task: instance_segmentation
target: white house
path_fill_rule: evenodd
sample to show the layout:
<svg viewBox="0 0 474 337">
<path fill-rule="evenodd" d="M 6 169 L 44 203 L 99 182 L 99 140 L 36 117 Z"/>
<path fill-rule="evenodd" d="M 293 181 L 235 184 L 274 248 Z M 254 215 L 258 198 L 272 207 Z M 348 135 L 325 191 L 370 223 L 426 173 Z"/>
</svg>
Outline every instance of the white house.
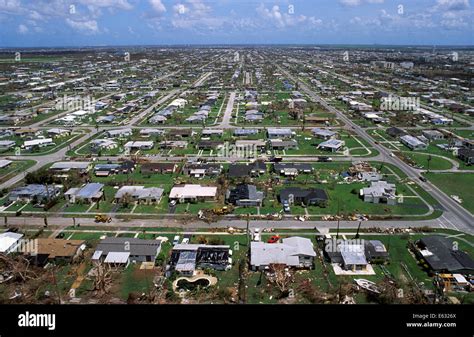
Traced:
<svg viewBox="0 0 474 337">
<path fill-rule="evenodd" d="M 195 184 L 186 184 L 181 186 L 174 186 L 171 190 L 169 196 L 169 200 L 176 200 L 182 203 L 190 201 L 211 201 L 215 199 L 217 192 L 217 187 L 211 187 L 203 186 Z"/>
</svg>

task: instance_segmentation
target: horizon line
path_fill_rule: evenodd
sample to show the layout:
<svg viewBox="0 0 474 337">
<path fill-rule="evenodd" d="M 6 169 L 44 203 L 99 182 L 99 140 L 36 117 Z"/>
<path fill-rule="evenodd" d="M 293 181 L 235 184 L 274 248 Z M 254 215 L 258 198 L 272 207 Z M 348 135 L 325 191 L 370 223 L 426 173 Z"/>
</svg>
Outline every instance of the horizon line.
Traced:
<svg viewBox="0 0 474 337">
<path fill-rule="evenodd" d="M 327 46 L 338 47 L 399 47 L 418 47 L 431 48 L 435 47 L 444 48 L 453 47 L 474 48 L 474 44 L 380 44 L 376 43 L 370 44 L 338 43 L 209 43 L 205 44 L 197 43 L 175 43 L 173 44 L 131 44 L 91 45 L 85 45 L 69 46 L 65 45 L 49 46 L 0 46 L 0 50 L 5 50 L 17 48 L 30 49 L 52 49 L 56 48 L 67 49 L 90 48 L 95 48 L 140 47 L 201 47 L 232 46 L 237 47 L 248 46 L 257 47 L 280 46 L 304 46 L 323 47 Z"/>
</svg>

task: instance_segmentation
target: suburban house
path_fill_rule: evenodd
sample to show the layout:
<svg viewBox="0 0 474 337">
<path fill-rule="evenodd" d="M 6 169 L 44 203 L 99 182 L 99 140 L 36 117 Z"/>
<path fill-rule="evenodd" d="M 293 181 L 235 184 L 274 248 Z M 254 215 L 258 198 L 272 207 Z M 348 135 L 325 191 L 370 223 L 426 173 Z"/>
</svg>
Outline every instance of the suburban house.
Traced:
<svg viewBox="0 0 474 337">
<path fill-rule="evenodd" d="M 156 114 L 151 117 L 150 117 L 148 121 L 150 124 L 154 124 L 156 125 L 161 124 L 165 124 L 168 118 L 163 115 L 159 114 Z"/>
<path fill-rule="evenodd" d="M 7 140 L 4 140 L 0 141 L 0 151 L 6 151 L 11 149 L 15 147 L 16 146 L 16 142 L 14 141 Z"/>
<path fill-rule="evenodd" d="M 396 185 L 381 180 L 379 181 L 372 181 L 370 187 L 365 187 L 360 190 L 360 194 L 363 198 L 364 202 L 375 203 L 385 203 L 389 205 L 396 205 Z"/>
<path fill-rule="evenodd" d="M 103 138 L 101 139 L 94 139 L 89 142 L 90 146 L 93 151 L 107 150 L 111 150 L 116 148 L 118 147 L 118 143 L 112 140 Z"/>
<path fill-rule="evenodd" d="M 328 196 L 326 192 L 322 189 L 312 188 L 305 189 L 297 187 L 289 187 L 281 190 L 279 197 L 281 203 L 286 203 L 290 204 L 299 205 L 303 204 L 306 206 L 314 205 L 322 207 L 326 207 L 328 200 Z"/>
<path fill-rule="evenodd" d="M 314 137 L 315 136 L 317 138 L 326 140 L 331 139 L 336 137 L 337 133 L 327 129 L 319 128 L 312 128 L 311 131 Z"/>
<path fill-rule="evenodd" d="M 298 149 L 298 143 L 295 139 L 288 140 L 274 139 L 270 139 L 269 142 L 271 149 L 276 150 L 287 150 Z"/>
<path fill-rule="evenodd" d="M 97 123 L 101 123 L 106 124 L 112 123 L 116 118 L 116 116 L 112 115 L 109 115 L 105 116 L 100 116 L 96 118 Z"/>
<path fill-rule="evenodd" d="M 162 149 L 172 149 L 179 148 L 183 149 L 187 147 L 188 146 L 188 142 L 186 141 L 182 141 L 176 140 L 174 141 L 163 141 L 159 143 L 159 147 Z"/>
<path fill-rule="evenodd" d="M 222 129 L 203 129 L 202 132 L 202 137 L 222 137 L 224 132 L 224 130 Z"/>
<path fill-rule="evenodd" d="M 161 136 L 166 132 L 162 129 L 152 128 L 147 128 L 145 129 L 141 129 L 139 133 L 141 137 L 149 137 L 153 136 L 154 137 Z"/>
<path fill-rule="evenodd" d="M 412 150 L 424 150 L 427 148 L 427 144 L 426 144 L 416 137 L 410 135 L 407 135 L 400 137 L 400 140 L 402 144 L 403 144 Z"/>
<path fill-rule="evenodd" d="M 232 204 L 238 206 L 262 206 L 263 199 L 264 197 L 264 193 L 260 191 L 257 191 L 257 187 L 255 185 L 241 184 L 234 188 L 227 191 L 226 196 L 227 201 Z"/>
<path fill-rule="evenodd" d="M 244 118 L 246 122 L 260 122 L 264 119 L 264 115 L 263 112 L 253 109 L 245 112 L 245 114 Z"/>
<path fill-rule="evenodd" d="M 135 168 L 135 163 L 131 161 L 123 161 L 125 162 L 116 163 L 96 164 L 94 167 L 94 172 L 95 176 L 101 176 L 106 177 L 112 174 L 116 174 L 123 173 L 125 174 L 133 172 Z"/>
<path fill-rule="evenodd" d="M 92 166 L 91 162 L 83 162 L 70 161 L 66 162 L 57 162 L 52 165 L 49 169 L 51 171 L 57 173 L 66 173 L 72 171 L 76 171 L 81 174 L 84 174 L 88 172 L 92 167 Z"/>
<path fill-rule="evenodd" d="M 273 163 L 273 168 L 274 172 L 284 176 L 296 176 L 301 173 L 306 174 L 312 173 L 314 170 L 313 166 L 309 163 L 275 163 L 274 165 Z"/>
<path fill-rule="evenodd" d="M 62 189 L 62 185 L 48 185 L 34 184 L 31 184 L 15 188 L 9 193 L 8 198 L 9 201 L 19 201 L 28 202 L 32 201 L 36 199 L 38 203 L 42 203 L 46 201 L 56 197 L 60 195 Z"/>
<path fill-rule="evenodd" d="M 261 151 L 259 152 L 265 151 L 267 145 L 265 141 L 263 140 L 236 140 L 235 143 L 235 148 L 245 154 L 246 153 L 250 155 L 254 153 L 254 152 Z"/>
<path fill-rule="evenodd" d="M 213 140 L 202 140 L 197 143 L 196 148 L 202 150 L 215 150 L 224 147 L 224 143 L 223 141 Z"/>
<path fill-rule="evenodd" d="M 229 165 L 228 177 L 231 178 L 254 177 L 256 177 L 266 173 L 267 168 L 265 162 L 261 161 L 257 161 L 247 164 L 243 164 L 235 163 Z"/>
<path fill-rule="evenodd" d="M 58 128 L 52 128 L 47 130 L 46 131 L 47 135 L 51 137 L 56 137 L 67 136 L 71 134 L 71 130 Z"/>
<path fill-rule="evenodd" d="M 292 129 L 286 128 L 268 128 L 267 130 L 267 134 L 269 139 L 284 139 L 293 138 L 296 134 Z"/>
<path fill-rule="evenodd" d="M 435 130 L 423 130 L 422 133 L 423 136 L 428 139 L 432 141 L 435 140 L 440 140 L 444 139 L 444 135 L 442 132 Z"/>
<path fill-rule="evenodd" d="M 473 149 L 474 151 L 474 140 L 467 139 L 463 139 L 462 144 L 463 147 L 469 149 Z"/>
<path fill-rule="evenodd" d="M 291 268 L 304 269 L 302 268 L 313 269 L 314 259 L 316 255 L 313 244 L 310 239 L 299 237 L 290 237 L 282 239 L 282 243 L 267 243 L 259 241 L 252 241 L 250 248 L 250 266 L 251 270 L 255 271 L 268 269 L 271 264 L 281 264 Z"/>
<path fill-rule="evenodd" d="M 16 136 L 24 137 L 28 136 L 29 137 L 39 136 L 38 135 L 42 132 L 36 128 L 19 128 L 14 131 Z"/>
<path fill-rule="evenodd" d="M 328 140 L 323 142 L 318 145 L 317 144 L 317 149 L 321 149 L 326 151 L 335 152 L 339 151 L 340 150 L 345 146 L 345 142 L 341 140 L 337 139 L 330 139 Z"/>
<path fill-rule="evenodd" d="M 153 149 L 154 145 L 154 142 L 152 141 L 128 141 L 124 146 L 124 148 L 128 149 L 129 151 L 144 150 L 149 150 Z"/>
<path fill-rule="evenodd" d="M 192 202 L 201 201 L 212 201 L 216 199 L 217 193 L 217 187 L 207 186 L 203 186 L 196 184 L 187 184 L 183 185 L 175 186 L 170 190 L 169 199 L 178 201 L 180 203 Z"/>
<path fill-rule="evenodd" d="M 218 164 L 202 163 L 190 163 L 183 166 L 183 174 L 193 177 L 198 178 L 202 178 L 206 176 L 210 176 L 210 177 L 219 175 L 222 171 L 222 166 Z"/>
<path fill-rule="evenodd" d="M 140 172 L 143 174 L 149 174 L 153 173 L 164 174 L 171 174 L 177 172 L 179 166 L 175 163 L 142 163 L 140 167 Z"/>
<path fill-rule="evenodd" d="M 171 253 L 170 262 L 169 260 L 170 269 L 185 275 L 188 275 L 192 276 L 198 268 L 203 269 L 225 270 L 229 269 L 231 265 L 230 254 L 229 255 L 230 246 L 226 245 L 187 244 L 176 244 L 173 248 Z"/>
<path fill-rule="evenodd" d="M 13 161 L 5 159 L 0 159 L 0 169 L 6 168 L 10 166 L 13 162 Z"/>
<path fill-rule="evenodd" d="M 413 249 L 418 259 L 423 260 L 429 267 L 432 272 L 443 273 L 447 272 L 451 273 L 468 274 L 474 274 L 474 260 L 465 252 L 460 249 L 456 249 L 453 240 L 449 238 L 441 236 L 434 235 L 432 236 L 425 236 L 417 241 L 415 243 Z"/>
<path fill-rule="evenodd" d="M 25 256 L 36 265 L 42 266 L 49 262 L 72 262 L 73 259 L 81 254 L 86 249 L 85 240 L 70 240 L 50 238 L 37 238 L 34 245 L 27 245 L 25 249 L 22 250 Z"/>
<path fill-rule="evenodd" d="M 155 187 L 133 186 L 122 186 L 116 193 L 114 197 L 115 202 L 118 203 L 122 201 L 125 195 L 129 195 L 132 202 L 136 202 L 140 204 L 159 204 L 163 194 L 164 190 L 161 188 Z"/>
<path fill-rule="evenodd" d="M 0 253 L 4 254 L 8 254 L 17 250 L 21 241 L 23 234 L 12 232 L 5 232 L 0 234 Z"/>
<path fill-rule="evenodd" d="M 168 132 L 168 136 L 172 138 L 178 139 L 183 138 L 190 138 L 195 133 L 190 129 L 173 129 Z"/>
<path fill-rule="evenodd" d="M 127 265 L 131 262 L 154 262 L 161 250 L 161 240 L 147 240 L 135 238 L 117 237 L 107 237 L 98 244 L 92 258 L 92 262 L 101 262 L 116 265 Z"/>
<path fill-rule="evenodd" d="M 384 244 L 379 240 L 364 240 L 364 244 L 365 254 L 367 261 L 372 264 L 377 263 L 384 263 L 388 261 L 389 259 L 389 254 Z"/>
<path fill-rule="evenodd" d="M 325 247 L 324 255 L 329 258 L 330 262 L 333 264 L 338 264 L 343 270 L 356 272 L 357 271 L 361 272 L 367 271 L 367 267 L 369 264 L 366 257 L 364 245 L 357 242 L 351 242 L 351 240 L 347 240 L 340 242 L 337 240 L 333 240 L 333 244 L 326 244 Z"/>
<path fill-rule="evenodd" d="M 304 118 L 304 120 L 306 124 L 319 125 L 329 125 L 330 119 L 327 117 L 323 117 L 311 115 L 305 115 Z"/>
<path fill-rule="evenodd" d="M 466 163 L 467 165 L 471 165 L 474 164 L 474 149 L 462 148 L 460 149 L 459 149 L 457 154 L 459 159 L 460 159 Z"/>
<path fill-rule="evenodd" d="M 237 137 L 249 136 L 258 134 L 260 130 L 256 129 L 246 128 L 242 128 L 240 129 L 234 129 L 233 131 L 233 135 Z"/>
<path fill-rule="evenodd" d="M 396 127 L 391 127 L 386 129 L 386 133 L 390 136 L 394 138 L 398 138 L 402 136 L 407 135 L 407 132 L 400 128 Z"/>
<path fill-rule="evenodd" d="M 126 138 L 132 136 L 133 133 L 131 128 L 123 128 L 125 129 L 121 129 L 107 130 L 105 134 L 110 138 Z"/>
<path fill-rule="evenodd" d="M 55 145 L 55 144 L 52 139 L 53 138 L 40 138 L 36 139 L 24 141 L 23 145 L 21 147 L 25 149 L 26 150 L 30 150 L 34 148 L 35 147 L 42 147 L 51 146 Z"/>
<path fill-rule="evenodd" d="M 104 185 L 100 183 L 88 183 L 82 187 L 78 188 L 71 188 L 67 191 L 66 191 L 64 195 L 66 199 L 69 203 L 75 203 L 81 201 L 87 203 L 91 203 L 96 202 L 101 199 L 102 199 L 103 195 L 103 189 Z"/>
<path fill-rule="evenodd" d="M 94 175 L 97 176 L 107 177 L 109 175 L 118 173 L 120 168 L 120 164 L 96 164 L 94 168 Z"/>
<path fill-rule="evenodd" d="M 2 169 L 10 166 L 13 162 L 13 161 L 5 159 L 0 159 L 0 169 Z"/>
<path fill-rule="evenodd" d="M 383 175 L 377 172 L 373 171 L 369 172 L 359 172 L 357 175 L 358 180 L 370 182 L 374 181 L 378 181 L 382 179 Z"/>
</svg>

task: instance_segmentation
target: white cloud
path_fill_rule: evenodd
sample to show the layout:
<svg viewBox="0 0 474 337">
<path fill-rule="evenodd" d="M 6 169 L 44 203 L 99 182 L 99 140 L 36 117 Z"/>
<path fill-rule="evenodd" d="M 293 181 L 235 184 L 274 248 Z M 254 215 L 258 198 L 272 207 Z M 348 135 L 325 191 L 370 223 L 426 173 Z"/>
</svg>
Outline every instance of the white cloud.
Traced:
<svg viewBox="0 0 474 337">
<path fill-rule="evenodd" d="M 349 6 L 357 6 L 361 4 L 361 0 L 341 0 L 339 1 L 342 5 Z"/>
<path fill-rule="evenodd" d="M 149 0 L 149 2 L 153 9 L 155 13 L 161 14 L 162 13 L 166 12 L 166 8 L 162 2 L 162 0 Z"/>
<path fill-rule="evenodd" d="M 469 9 L 470 5 L 468 0 L 437 0 L 437 4 L 440 8 L 441 9 L 451 11 L 460 11 Z"/>
<path fill-rule="evenodd" d="M 323 20 L 318 19 L 313 16 L 309 17 L 302 15 L 291 14 L 281 11 L 279 6 L 275 5 L 270 9 L 266 8 L 262 3 L 260 6 L 256 8 L 257 13 L 265 20 L 272 25 L 282 29 L 289 27 L 293 27 L 304 24 L 308 26 L 305 28 L 313 28 L 321 25 Z"/>
<path fill-rule="evenodd" d="M 16 14 L 21 13 L 23 9 L 20 1 L 18 0 L 0 0 L 0 12 L 3 13 L 12 14 Z"/>
<path fill-rule="evenodd" d="M 29 30 L 27 26 L 23 24 L 20 24 L 18 27 L 17 31 L 19 32 L 17 33 L 24 34 L 28 33 Z"/>
<path fill-rule="evenodd" d="M 78 3 L 87 6 L 91 6 L 90 8 L 94 7 L 99 8 L 107 8 L 112 9 L 110 8 L 125 10 L 129 10 L 133 9 L 133 6 L 127 1 L 129 0 L 77 0 Z"/>
<path fill-rule="evenodd" d="M 371 4 L 380 4 L 384 3 L 384 0 L 339 0 L 340 3 L 345 6 L 349 6 L 352 7 L 361 5 L 364 2 Z"/>
<path fill-rule="evenodd" d="M 82 33 L 89 34 L 94 34 L 99 32 L 97 21 L 93 20 L 83 21 L 76 21 L 69 19 L 71 18 L 66 18 L 66 23 L 73 29 Z"/>
</svg>

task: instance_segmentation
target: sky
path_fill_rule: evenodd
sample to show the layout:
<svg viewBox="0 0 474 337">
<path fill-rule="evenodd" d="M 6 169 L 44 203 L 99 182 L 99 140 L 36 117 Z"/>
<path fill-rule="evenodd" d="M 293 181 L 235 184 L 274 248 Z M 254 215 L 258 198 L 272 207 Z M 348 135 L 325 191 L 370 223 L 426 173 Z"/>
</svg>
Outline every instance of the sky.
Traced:
<svg viewBox="0 0 474 337">
<path fill-rule="evenodd" d="M 216 44 L 370 44 L 393 45 L 474 45 L 474 10 L 472 0 L 83 0 L 82 0 L 0 0 L 0 47 L 39 47 L 133 45 Z"/>
</svg>

